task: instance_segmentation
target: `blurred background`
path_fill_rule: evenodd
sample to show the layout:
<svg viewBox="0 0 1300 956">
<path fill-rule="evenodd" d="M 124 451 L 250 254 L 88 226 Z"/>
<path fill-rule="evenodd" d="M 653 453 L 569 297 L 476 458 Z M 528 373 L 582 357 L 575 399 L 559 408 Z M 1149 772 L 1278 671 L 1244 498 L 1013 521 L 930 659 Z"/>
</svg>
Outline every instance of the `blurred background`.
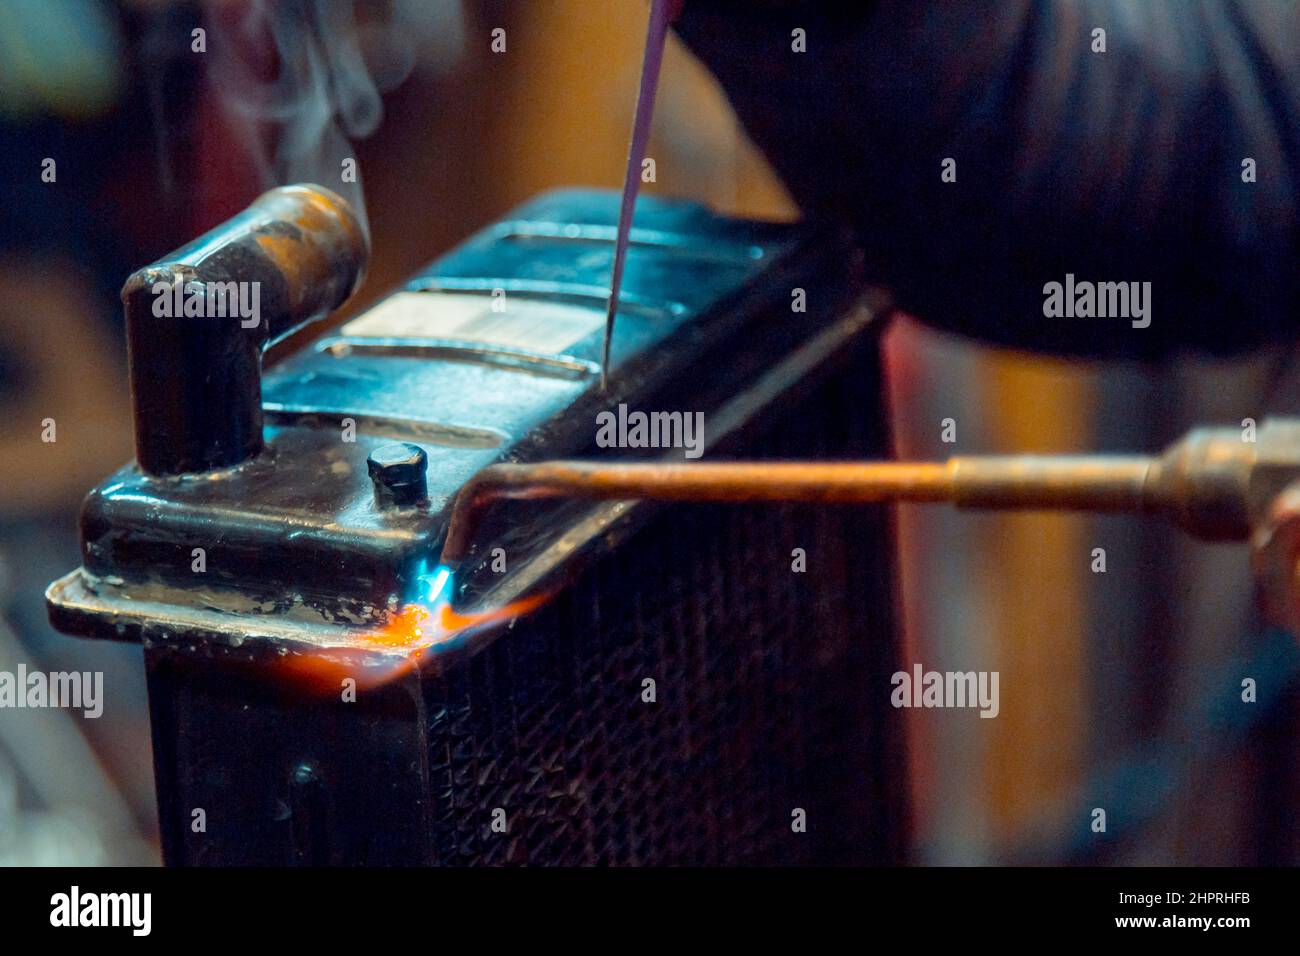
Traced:
<svg viewBox="0 0 1300 956">
<path fill-rule="evenodd" d="M 158 858 L 147 706 L 140 648 L 61 637 L 45 624 L 44 586 L 78 564 L 76 518 L 81 496 L 132 454 L 118 288 L 129 273 L 229 217 L 269 185 L 336 172 L 340 160 L 355 156 L 374 244 L 370 277 L 340 322 L 509 208 L 552 186 L 620 186 L 648 10 L 643 0 L 304 3 L 0 0 L 0 153 L 7 168 L 0 214 L 0 560 L 0 669 L 103 670 L 105 714 L 95 721 L 66 710 L 0 710 L 0 864 L 155 862 Z M 1014 862 L 1280 863 L 1300 860 L 1294 816 L 1297 654 L 1289 641 L 1256 632 L 1245 547 L 1198 545 L 1153 524 L 1122 517 L 986 516 L 907 507 L 900 512 L 900 587 L 908 660 L 936 670 L 999 670 L 1001 716 L 983 721 L 960 709 L 909 711 L 914 861 L 950 864 Z M 1066 362 L 986 349 L 899 318 L 886 339 L 899 456 L 933 458 L 968 452 L 1156 451 L 1195 423 L 1234 423 L 1297 407 L 1292 357 L 1278 349 L 1233 362 L 1187 362 L 1167 367 Z M 650 148 L 658 173 L 646 191 L 699 200 L 735 216 L 792 220 L 800 211 L 743 132 L 711 74 L 670 37 Z M 354 17 L 356 40 L 307 57 L 296 29 L 337 36 Z M 1089 830 L 1092 807 L 1107 808 L 1110 855 L 1098 859 Z M 1261 683 L 1259 704 L 1240 704 L 1242 678 Z M 42 442 L 43 421 L 57 422 L 57 442 Z M 956 443 L 940 441 L 945 419 L 956 423 Z M 55 182 L 42 181 L 43 159 L 56 160 Z M 1106 549 L 1106 572 L 1094 572 L 1094 548 Z M 491 50 L 495 28 L 505 30 L 505 52 Z"/>
</svg>

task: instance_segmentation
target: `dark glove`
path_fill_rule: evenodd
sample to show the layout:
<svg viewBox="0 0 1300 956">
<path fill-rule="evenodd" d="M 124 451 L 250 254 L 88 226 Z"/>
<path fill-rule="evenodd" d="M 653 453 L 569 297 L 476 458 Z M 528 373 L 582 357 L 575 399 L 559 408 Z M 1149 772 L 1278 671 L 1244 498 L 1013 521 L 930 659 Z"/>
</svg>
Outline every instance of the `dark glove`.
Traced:
<svg viewBox="0 0 1300 956">
<path fill-rule="evenodd" d="M 988 0 L 877 0 L 868 4 L 688 0 L 676 30 L 719 78 L 752 138 L 774 164 L 808 217 L 851 217 L 862 237 L 873 277 L 895 288 L 902 306 L 927 322 L 998 344 L 1079 355 L 1157 358 L 1181 347 L 1222 354 L 1300 338 L 1297 201 L 1300 178 L 1300 5 L 1274 0 Z M 1124 317 L 1048 317 L 1044 287 L 1069 275 L 1079 282 L 1150 282 L 1149 325 Z M 792 52 L 793 29 L 806 30 L 807 53 Z M 956 182 L 941 181 L 942 162 L 956 160 Z M 1254 159 L 1256 182 L 1243 182 L 1243 159 Z M 1093 52 L 1095 28 L 1105 29 L 1106 52 Z"/>
</svg>

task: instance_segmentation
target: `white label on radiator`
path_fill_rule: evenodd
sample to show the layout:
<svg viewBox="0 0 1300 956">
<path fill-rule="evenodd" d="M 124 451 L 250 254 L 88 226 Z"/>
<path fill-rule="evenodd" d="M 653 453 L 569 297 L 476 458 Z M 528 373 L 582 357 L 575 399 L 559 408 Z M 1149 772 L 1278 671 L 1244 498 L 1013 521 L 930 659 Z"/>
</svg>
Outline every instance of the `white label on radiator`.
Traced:
<svg viewBox="0 0 1300 956">
<path fill-rule="evenodd" d="M 441 339 L 490 345 L 536 353 L 559 354 L 604 325 L 604 311 L 569 304 L 542 302 L 522 296 L 494 296 L 435 292 L 399 292 L 342 327 L 340 334 L 351 337 L 406 338 Z"/>
</svg>

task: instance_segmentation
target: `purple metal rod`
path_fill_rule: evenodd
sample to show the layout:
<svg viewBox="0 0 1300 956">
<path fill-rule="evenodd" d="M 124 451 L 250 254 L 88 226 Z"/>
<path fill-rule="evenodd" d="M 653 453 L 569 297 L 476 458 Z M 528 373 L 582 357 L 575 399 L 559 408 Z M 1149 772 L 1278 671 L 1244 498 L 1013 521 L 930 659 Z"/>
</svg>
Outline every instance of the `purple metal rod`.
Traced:
<svg viewBox="0 0 1300 956">
<path fill-rule="evenodd" d="M 640 168 L 646 152 L 651 125 L 655 97 L 669 24 L 680 7 L 680 0 L 652 0 L 646 44 L 621 200 L 606 321 L 601 372 L 601 388 L 607 385 L 613 332 L 635 204 L 641 180 Z"/>
</svg>

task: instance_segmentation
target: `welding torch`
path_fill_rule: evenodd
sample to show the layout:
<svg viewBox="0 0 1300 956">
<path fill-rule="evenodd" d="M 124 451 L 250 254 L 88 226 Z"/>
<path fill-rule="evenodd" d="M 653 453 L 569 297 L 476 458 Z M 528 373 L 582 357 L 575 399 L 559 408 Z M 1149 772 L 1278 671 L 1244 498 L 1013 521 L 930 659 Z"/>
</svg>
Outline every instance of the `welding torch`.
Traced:
<svg viewBox="0 0 1300 956">
<path fill-rule="evenodd" d="M 827 504 L 874 504 L 890 502 L 945 502 L 967 509 L 1058 510 L 1161 515 L 1196 537 L 1211 541 L 1245 541 L 1266 519 L 1274 499 L 1300 475 L 1300 419 L 1277 419 L 1241 428 L 1197 428 L 1160 455 L 1049 455 L 957 456 L 942 462 L 780 461 L 727 461 L 692 463 L 560 461 L 497 464 L 483 469 L 460 491 L 452 509 L 441 563 L 453 571 L 467 558 L 474 535 L 486 508 L 499 499 L 525 500 L 555 498 L 735 503 L 800 501 Z"/>
</svg>

